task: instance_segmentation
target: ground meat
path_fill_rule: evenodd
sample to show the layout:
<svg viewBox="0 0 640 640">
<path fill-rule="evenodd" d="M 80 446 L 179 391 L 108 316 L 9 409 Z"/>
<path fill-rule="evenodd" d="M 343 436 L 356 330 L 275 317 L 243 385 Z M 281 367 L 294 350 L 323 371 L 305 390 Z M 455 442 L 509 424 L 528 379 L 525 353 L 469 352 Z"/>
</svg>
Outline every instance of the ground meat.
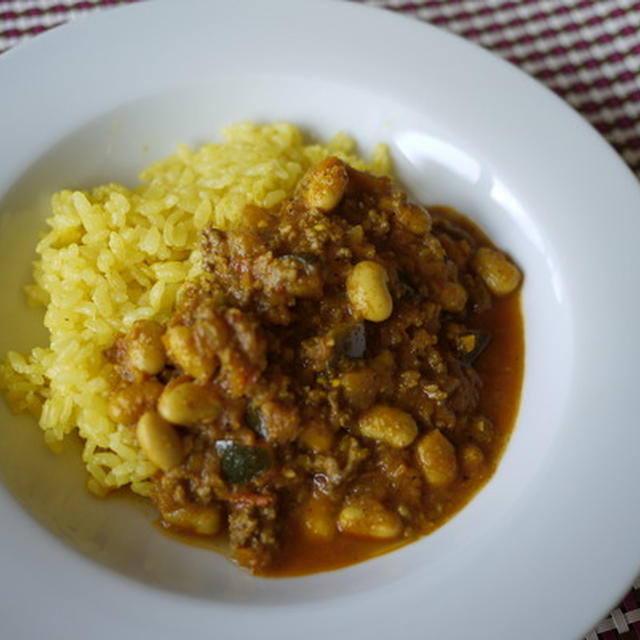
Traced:
<svg viewBox="0 0 640 640">
<path fill-rule="evenodd" d="M 331 157 L 311 169 L 292 198 L 275 211 L 252 211 L 253 228 L 228 231 L 206 228 L 200 238 L 205 274 L 186 289 L 167 327 L 141 326 L 119 338 L 108 353 L 121 375 L 112 414 L 136 428 L 140 444 L 159 468 L 154 498 L 167 525 L 210 536 L 226 531 L 235 561 L 260 574 L 282 566 L 310 545 L 337 544 L 332 553 L 352 547 L 344 540 L 387 542 L 426 533 L 456 510 L 485 481 L 498 458 L 509 424 L 497 429 L 482 411 L 483 378 L 474 367 L 493 325 L 478 313 L 500 305 L 483 280 L 492 264 L 505 259 L 474 226 L 441 209 L 433 216 L 394 187 L 390 179 L 360 172 Z M 464 475 L 458 471 L 458 457 L 466 461 Z"/>
<path fill-rule="evenodd" d="M 229 513 L 229 538 L 234 557 L 238 563 L 252 571 L 260 571 L 268 566 L 277 547 L 277 511 L 274 505 L 260 507 L 241 503 L 237 503 L 232 506 Z"/>
</svg>

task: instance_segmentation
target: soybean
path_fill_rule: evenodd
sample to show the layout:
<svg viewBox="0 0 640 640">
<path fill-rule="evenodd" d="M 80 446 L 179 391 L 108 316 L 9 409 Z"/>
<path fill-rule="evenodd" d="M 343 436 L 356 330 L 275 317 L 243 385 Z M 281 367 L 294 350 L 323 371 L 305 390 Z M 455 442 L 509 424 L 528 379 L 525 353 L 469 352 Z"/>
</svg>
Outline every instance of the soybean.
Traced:
<svg viewBox="0 0 640 640">
<path fill-rule="evenodd" d="M 181 441 L 177 432 L 173 426 L 156 413 L 151 410 L 142 415 L 137 425 L 136 434 L 139 444 L 151 462 L 164 471 L 168 471 L 181 464 L 184 457 Z"/>
<path fill-rule="evenodd" d="M 437 428 L 421 438 L 417 445 L 416 450 L 417 458 L 428 484 L 435 488 L 442 488 L 451 484 L 457 476 L 458 468 L 455 450 L 451 443 Z"/>
<path fill-rule="evenodd" d="M 154 375 L 160 372 L 164 368 L 166 356 L 164 346 L 162 342 L 162 334 L 164 330 L 162 326 L 156 322 L 148 320 L 138 320 L 132 327 L 127 336 L 129 363 L 133 368 L 150 375 Z"/>
<path fill-rule="evenodd" d="M 165 387 L 158 401 L 158 412 L 166 420 L 174 424 L 185 426 L 193 426 L 199 423 L 212 421 L 218 418 L 222 411 L 221 401 L 215 390 L 210 386 L 187 381 Z"/>
<path fill-rule="evenodd" d="M 340 512 L 337 521 L 338 529 L 343 533 L 360 538 L 378 540 L 392 540 L 401 534 L 403 526 L 400 517 L 373 498 L 363 496 L 356 499 L 350 499 Z"/>
<path fill-rule="evenodd" d="M 333 210 L 339 203 L 343 196 L 348 180 L 348 175 L 344 163 L 335 157 L 329 157 L 317 164 L 308 174 L 303 191 L 303 198 L 307 206 L 325 212 Z"/>
<path fill-rule="evenodd" d="M 402 448 L 411 444 L 418 434 L 418 428 L 412 416 L 406 412 L 397 408 L 385 405 L 376 405 L 362 414 L 358 421 L 358 428 L 361 435 L 383 442 L 397 448 Z"/>
<path fill-rule="evenodd" d="M 389 318 L 393 310 L 393 301 L 387 286 L 388 274 L 382 265 L 374 261 L 366 260 L 356 264 L 348 275 L 346 283 L 347 295 L 350 303 L 356 314 L 367 320 L 374 322 L 382 322 Z"/>
<path fill-rule="evenodd" d="M 482 279 L 492 293 L 497 296 L 504 296 L 514 291 L 518 286 L 521 280 L 521 274 L 519 270 L 503 253 L 488 247 L 480 247 L 476 252 L 472 264 L 474 269 Z"/>
</svg>

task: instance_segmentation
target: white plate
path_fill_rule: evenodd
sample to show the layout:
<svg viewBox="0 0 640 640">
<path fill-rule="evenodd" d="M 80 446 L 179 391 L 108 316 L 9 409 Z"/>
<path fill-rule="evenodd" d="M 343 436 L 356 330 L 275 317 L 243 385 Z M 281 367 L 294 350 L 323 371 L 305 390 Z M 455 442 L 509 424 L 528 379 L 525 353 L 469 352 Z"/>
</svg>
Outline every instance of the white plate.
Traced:
<svg viewBox="0 0 640 640">
<path fill-rule="evenodd" d="M 221 638 L 390 638 L 574 638 L 587 631 L 626 590 L 640 567 L 638 492 L 640 485 L 637 372 L 639 264 L 637 248 L 640 194 L 636 180 L 604 142 L 563 103 L 518 71 L 470 44 L 418 22 L 352 4 L 280 0 L 236 2 L 147 2 L 60 27 L 0 57 L 0 140 L 1 254 L 4 301 L 0 315 L 0 350 L 30 345 L 38 316 L 22 307 L 19 285 L 26 282 L 36 234 L 46 213 L 46 195 L 61 187 L 80 187 L 113 180 L 134 183 L 137 170 L 183 141 L 194 144 L 216 137 L 222 125 L 244 119 L 293 121 L 322 137 L 343 128 L 360 139 L 365 150 L 378 140 L 389 142 L 400 177 L 423 201 L 448 203 L 470 214 L 524 266 L 527 360 L 524 392 L 516 430 L 496 477 L 462 513 L 430 537 L 396 552 L 348 569 L 299 579 L 265 580 L 248 577 L 219 556 L 169 541 L 150 527 L 151 514 L 126 502 L 93 500 L 83 491 L 81 466 L 70 453 L 60 458 L 48 453 L 31 421 L 3 414 L 0 432 L 0 593 L 0 617 L 4 638 L 172 638 L 204 635 Z"/>
</svg>

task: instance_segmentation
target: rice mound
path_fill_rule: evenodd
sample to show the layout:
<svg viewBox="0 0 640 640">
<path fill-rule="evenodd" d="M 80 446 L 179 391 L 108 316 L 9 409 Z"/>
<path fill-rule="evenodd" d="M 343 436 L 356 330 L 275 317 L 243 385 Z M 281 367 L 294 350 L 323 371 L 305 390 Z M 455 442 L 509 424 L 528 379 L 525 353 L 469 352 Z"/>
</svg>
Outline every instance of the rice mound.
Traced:
<svg viewBox="0 0 640 640">
<path fill-rule="evenodd" d="M 35 248 L 39 257 L 33 264 L 33 283 L 25 287 L 29 302 L 46 308 L 44 323 L 50 334 L 50 346 L 33 348 L 27 356 L 11 350 L 0 366 L 0 385 L 13 412 L 29 412 L 36 416 L 48 443 L 55 448 L 75 429 L 84 441 L 83 459 L 88 471 L 88 488 L 98 496 L 128 484 L 139 494 L 148 495 L 152 486 L 149 479 L 156 469 L 137 444 L 132 429 L 115 423 L 107 416 L 108 399 L 117 375 L 102 352 L 138 319 L 167 320 L 182 285 L 201 271 L 197 242 L 199 233 L 208 223 L 222 229 L 238 226 L 246 206 L 274 207 L 290 196 L 305 171 L 323 158 L 334 154 L 357 168 L 387 175 L 391 169 L 386 148 L 379 144 L 368 163 L 356 155 L 354 141 L 341 132 L 326 144 L 305 144 L 300 129 L 285 123 L 259 126 L 243 122 L 223 129 L 223 142 L 208 144 L 194 151 L 181 144 L 175 154 L 146 168 L 140 176 L 143 183 L 132 191 L 118 184 L 107 184 L 88 191 L 59 191 L 51 197 L 52 216 L 46 221 L 50 228 Z"/>
</svg>

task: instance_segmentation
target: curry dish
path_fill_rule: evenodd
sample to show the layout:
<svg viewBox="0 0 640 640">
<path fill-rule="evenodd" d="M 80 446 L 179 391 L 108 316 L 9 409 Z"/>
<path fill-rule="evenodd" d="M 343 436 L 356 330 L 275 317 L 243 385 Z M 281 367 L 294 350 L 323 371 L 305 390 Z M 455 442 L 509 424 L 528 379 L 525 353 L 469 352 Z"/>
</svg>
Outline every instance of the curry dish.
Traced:
<svg viewBox="0 0 640 640">
<path fill-rule="evenodd" d="M 519 302 L 520 270 L 465 218 L 445 208 L 426 209 L 412 202 L 387 178 L 368 175 L 331 156 L 308 171 L 292 198 L 274 210 L 252 208 L 246 212 L 247 228 L 222 231 L 208 226 L 200 237 L 205 274 L 186 287 L 168 324 L 139 320 L 105 352 L 121 377 L 108 405 L 111 419 L 132 428 L 142 449 L 157 467 L 153 496 L 164 524 L 171 529 L 207 537 L 227 536 L 234 561 L 256 574 L 277 575 L 309 573 L 355 562 L 429 533 L 461 508 L 492 474 L 508 438 L 517 410 L 523 366 L 523 341 Z"/>
</svg>

